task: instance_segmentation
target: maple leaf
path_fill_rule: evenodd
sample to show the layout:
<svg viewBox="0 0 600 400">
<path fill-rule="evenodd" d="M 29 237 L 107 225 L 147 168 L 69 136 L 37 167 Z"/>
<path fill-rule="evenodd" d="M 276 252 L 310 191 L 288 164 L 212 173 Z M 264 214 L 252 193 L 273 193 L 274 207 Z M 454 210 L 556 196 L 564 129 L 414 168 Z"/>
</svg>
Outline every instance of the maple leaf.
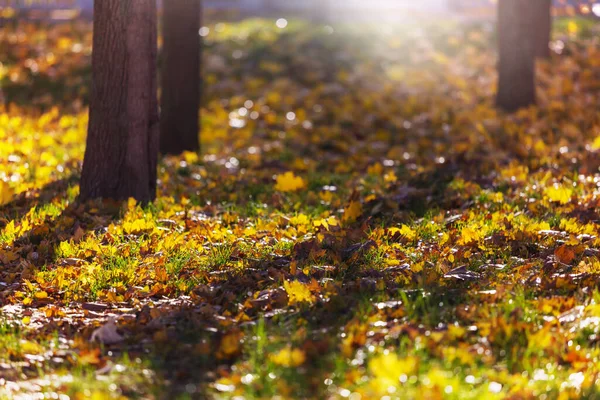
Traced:
<svg viewBox="0 0 600 400">
<path fill-rule="evenodd" d="M 575 259 L 576 255 L 576 254 L 572 247 L 565 245 L 558 247 L 554 252 L 554 254 L 558 261 L 564 264 L 571 264 L 571 262 Z"/>
<path fill-rule="evenodd" d="M 290 171 L 283 174 L 277 176 L 276 181 L 275 190 L 283 192 L 292 192 L 300 190 L 306 188 L 307 184 L 304 179 L 295 175 L 293 172 Z"/>
<path fill-rule="evenodd" d="M 317 227 L 323 226 L 326 230 L 329 230 L 330 226 L 338 226 L 339 222 L 335 216 L 331 216 L 329 217 L 314 221 L 313 224 L 316 228 Z"/>
<path fill-rule="evenodd" d="M 470 227 L 464 227 L 461 232 L 460 236 L 457 243 L 461 245 L 467 245 L 479 242 L 483 237 L 483 233 L 480 231 Z"/>
<path fill-rule="evenodd" d="M 406 225 L 402 225 L 400 228 L 396 227 L 392 227 L 388 229 L 388 233 L 391 237 L 397 234 L 403 236 L 410 241 L 414 240 L 417 236 L 417 234 L 413 229 Z"/>
<path fill-rule="evenodd" d="M 295 225 L 305 225 L 309 224 L 310 220 L 308 216 L 304 214 L 301 213 L 295 216 L 290 219 L 290 224 Z"/>
<path fill-rule="evenodd" d="M 355 221 L 362 213 L 363 207 L 362 209 L 362 204 L 358 201 L 351 201 L 345 210 L 342 219 L 343 222 L 347 223 L 351 223 Z"/>
<path fill-rule="evenodd" d="M 19 255 L 16 253 L 11 251 L 5 250 L 0 249 L 0 261 L 4 264 L 8 264 L 19 259 Z"/>
<path fill-rule="evenodd" d="M 293 304 L 306 302 L 311 303 L 314 301 L 314 297 L 311 292 L 307 285 L 305 285 L 298 281 L 293 281 L 289 282 L 284 280 L 284 288 L 288 295 L 290 304 Z"/>
<path fill-rule="evenodd" d="M 545 189 L 544 194 L 549 200 L 553 202 L 557 202 L 563 205 L 569 203 L 571 199 L 573 193 L 573 189 L 569 187 L 563 185 L 555 184 L 554 185 Z"/>
</svg>

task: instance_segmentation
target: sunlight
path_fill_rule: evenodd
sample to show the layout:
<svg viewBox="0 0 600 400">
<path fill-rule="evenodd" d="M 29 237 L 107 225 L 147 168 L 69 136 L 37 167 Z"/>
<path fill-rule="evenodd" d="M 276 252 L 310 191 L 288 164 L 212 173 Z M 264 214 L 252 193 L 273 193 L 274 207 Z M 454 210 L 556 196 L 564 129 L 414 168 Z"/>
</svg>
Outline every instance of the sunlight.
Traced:
<svg viewBox="0 0 600 400">
<path fill-rule="evenodd" d="M 374 0 L 367 2 L 360 0 L 331 0 L 327 6 L 335 17 L 354 17 L 358 16 L 381 20 L 395 20 L 413 17 L 417 14 L 421 15 L 433 13 L 434 14 L 445 13 L 449 11 L 449 0 L 424 0 L 420 1 L 402 0 Z"/>
</svg>

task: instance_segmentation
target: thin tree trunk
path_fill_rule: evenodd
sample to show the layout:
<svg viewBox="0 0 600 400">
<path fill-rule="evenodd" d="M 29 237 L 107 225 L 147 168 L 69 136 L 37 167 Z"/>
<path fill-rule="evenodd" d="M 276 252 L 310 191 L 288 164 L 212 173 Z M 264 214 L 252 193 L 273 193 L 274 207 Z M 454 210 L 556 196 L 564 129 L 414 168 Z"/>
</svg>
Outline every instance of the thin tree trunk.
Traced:
<svg viewBox="0 0 600 400">
<path fill-rule="evenodd" d="M 80 187 L 80 199 L 101 198 L 125 199 L 132 197 L 143 202 L 152 201 L 156 195 L 156 171 L 158 151 L 158 122 L 156 70 L 157 37 L 156 30 L 156 0 L 103 0 L 94 2 L 94 31 L 92 65 L 92 87 L 88 133 Z"/>
<path fill-rule="evenodd" d="M 498 70 L 499 74 L 497 100 L 498 107 L 510 112 L 534 104 L 536 99 L 535 92 L 535 39 L 532 33 L 531 21 L 532 11 L 532 3 L 540 0 L 499 0 L 498 5 L 498 21 L 499 59 Z"/>
<path fill-rule="evenodd" d="M 531 25 L 534 30 L 534 34 L 536 38 L 536 56 L 540 58 L 549 58 L 551 54 L 549 44 L 550 44 L 552 27 L 552 0 L 536 0 L 532 2 L 535 9 L 533 16 L 534 21 Z"/>
<path fill-rule="evenodd" d="M 201 13 L 201 0 L 170 0 L 164 4 L 163 17 L 163 56 L 161 74 L 162 93 L 161 98 L 161 118 L 160 151 L 164 154 L 178 154 L 184 151 L 198 151 L 200 146 L 199 141 L 199 125 L 200 91 L 201 80 L 200 73 L 200 61 L 201 39 L 199 34 Z"/>
</svg>

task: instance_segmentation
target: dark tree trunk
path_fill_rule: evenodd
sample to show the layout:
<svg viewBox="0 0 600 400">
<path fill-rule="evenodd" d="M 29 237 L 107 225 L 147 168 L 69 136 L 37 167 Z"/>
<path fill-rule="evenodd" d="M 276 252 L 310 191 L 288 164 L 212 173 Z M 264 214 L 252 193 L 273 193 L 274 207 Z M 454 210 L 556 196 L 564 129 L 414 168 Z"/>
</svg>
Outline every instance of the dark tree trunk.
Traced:
<svg viewBox="0 0 600 400">
<path fill-rule="evenodd" d="M 499 0 L 498 5 L 498 24 L 499 58 L 498 70 L 499 74 L 497 100 L 498 107 L 510 112 L 531 105 L 535 103 L 535 39 L 532 28 L 532 18 L 535 7 L 531 4 L 540 0 Z"/>
<path fill-rule="evenodd" d="M 549 44 L 551 39 L 552 23 L 552 0 L 534 0 L 532 5 L 534 9 L 533 21 L 531 25 L 534 30 L 536 41 L 535 48 L 536 56 L 540 58 L 550 58 L 550 49 Z"/>
<path fill-rule="evenodd" d="M 201 13 L 201 0 L 170 0 L 164 4 L 163 19 L 163 48 L 161 77 L 162 91 L 161 98 L 160 151 L 164 154 L 178 154 L 184 151 L 199 151 L 199 119 L 201 78 L 200 73 L 200 61 L 201 39 L 199 34 Z"/>
<path fill-rule="evenodd" d="M 88 133 L 80 189 L 81 200 L 96 198 L 110 198 L 121 200 L 131 197 L 143 202 L 152 201 L 156 195 L 158 144 L 158 113 L 156 68 L 157 42 L 156 0 L 102 0 L 94 2 L 94 31 L 92 65 L 92 87 Z"/>
</svg>

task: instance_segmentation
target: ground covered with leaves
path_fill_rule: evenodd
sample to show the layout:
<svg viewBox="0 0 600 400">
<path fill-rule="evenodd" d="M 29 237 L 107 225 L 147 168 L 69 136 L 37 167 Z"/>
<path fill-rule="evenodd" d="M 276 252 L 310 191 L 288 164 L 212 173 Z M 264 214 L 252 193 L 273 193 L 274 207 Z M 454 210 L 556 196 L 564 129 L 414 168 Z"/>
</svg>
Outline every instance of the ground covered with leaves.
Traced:
<svg viewBox="0 0 600 400">
<path fill-rule="evenodd" d="M 202 119 L 202 153 L 165 158 L 159 168 L 159 199 L 152 205 L 76 202 L 87 125 L 86 102 L 90 70 L 91 28 L 87 22 L 60 25 L 6 24 L 0 28 L 0 166 L 0 398 L 26 398 L 35 393 L 61 398 L 339 398 L 600 398 L 600 218 L 597 207 L 600 200 L 600 43 L 595 25 L 588 20 L 557 21 L 552 59 L 538 66 L 539 105 L 509 116 L 494 109 L 495 75 L 494 28 L 491 23 L 402 24 L 402 28 L 310 25 L 296 20 L 279 29 L 273 21 L 252 20 L 204 27 L 205 95 Z"/>
</svg>

